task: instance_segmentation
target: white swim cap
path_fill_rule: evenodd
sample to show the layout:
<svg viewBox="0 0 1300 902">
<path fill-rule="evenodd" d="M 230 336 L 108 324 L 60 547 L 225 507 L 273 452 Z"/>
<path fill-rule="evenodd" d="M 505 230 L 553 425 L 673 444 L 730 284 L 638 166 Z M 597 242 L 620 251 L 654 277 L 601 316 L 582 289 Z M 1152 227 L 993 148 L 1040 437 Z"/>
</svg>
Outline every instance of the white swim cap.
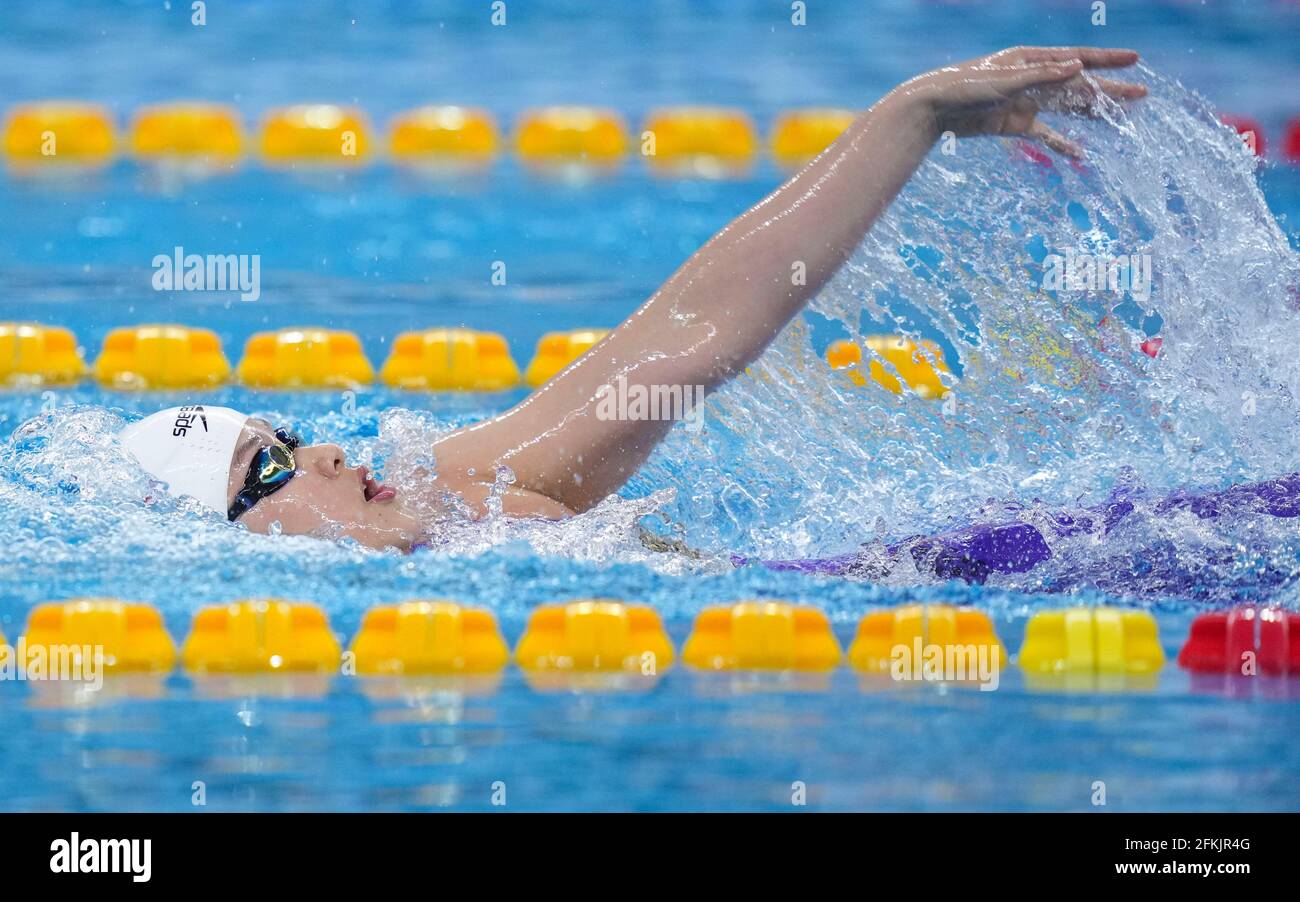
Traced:
<svg viewBox="0 0 1300 902">
<path fill-rule="evenodd" d="M 231 461 L 248 416 L 228 408 L 207 406 L 185 406 L 171 408 L 152 414 L 122 430 L 120 440 L 148 473 L 167 484 L 169 492 L 192 497 L 224 515 L 228 512 L 228 478 Z"/>
</svg>

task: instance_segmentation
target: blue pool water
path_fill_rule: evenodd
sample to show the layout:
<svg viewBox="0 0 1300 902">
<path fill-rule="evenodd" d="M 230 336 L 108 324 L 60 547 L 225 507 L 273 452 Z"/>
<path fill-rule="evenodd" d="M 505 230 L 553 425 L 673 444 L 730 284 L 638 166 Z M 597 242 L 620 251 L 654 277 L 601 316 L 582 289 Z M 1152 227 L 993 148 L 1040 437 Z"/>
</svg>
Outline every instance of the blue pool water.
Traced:
<svg viewBox="0 0 1300 902">
<path fill-rule="evenodd" d="M 749 109 L 763 130 L 785 106 L 863 106 L 915 71 L 1019 42 L 1134 45 L 1154 71 L 1152 111 L 1124 124 L 1078 125 L 1094 154 L 1096 173 L 1043 172 L 998 142 L 978 142 L 948 167 L 956 183 L 928 168 L 840 278 L 745 380 L 711 402 L 702 437 L 675 436 L 618 501 L 562 527 L 489 526 L 406 558 L 304 539 L 251 536 L 194 514 L 146 507 L 109 437 L 123 418 L 192 399 L 186 394 L 123 395 L 91 387 L 0 394 L 0 628 L 13 642 L 35 603 L 104 595 L 154 603 L 178 640 L 201 605 L 265 595 L 318 602 L 346 641 L 372 604 L 443 597 L 492 608 L 512 644 L 536 605 L 570 598 L 615 597 L 655 606 L 679 648 L 700 609 L 745 598 L 783 598 L 826 610 L 845 645 L 862 613 L 911 600 L 971 604 L 989 612 L 1013 652 L 1032 613 L 1066 603 L 1135 605 L 1154 611 L 1171 661 L 1198 610 L 1249 599 L 1296 607 L 1300 530 L 1287 523 L 1137 525 L 1118 548 L 1063 548 L 1061 567 L 1088 574 L 1068 599 L 1041 594 L 1041 574 L 973 587 L 902 578 L 881 586 L 729 566 L 726 552 L 816 556 L 979 518 L 991 500 L 1068 505 L 1131 477 L 1157 489 L 1275 476 L 1300 457 L 1289 391 L 1299 388 L 1285 290 L 1296 285 L 1300 170 L 1273 162 L 1256 172 L 1169 79 L 1261 122 L 1272 142 L 1300 108 L 1300 9 L 1290 2 L 1113 4 L 1104 29 L 1069 2 L 891 3 L 813 3 L 803 30 L 790 27 L 788 3 L 510 5 L 510 25 L 494 31 L 474 4 L 269 4 L 234 14 L 213 4 L 206 31 L 188 25 L 188 3 L 0 5 L 0 95 L 8 102 L 65 95 L 107 103 L 123 121 L 140 104 L 184 96 L 231 102 L 251 124 L 268 107 L 307 99 L 356 103 L 380 126 L 395 111 L 437 100 L 483 105 L 506 122 L 528 105 L 572 101 L 613 106 L 633 121 L 658 103 L 722 103 Z M 1100 694 L 1028 688 L 1013 668 L 997 691 L 865 683 L 845 669 L 814 685 L 672 669 L 647 692 L 538 692 L 513 668 L 496 685 L 378 684 L 342 677 L 287 693 L 285 680 L 222 686 L 175 676 L 158 685 L 117 686 L 87 703 L 12 683 L 0 685 L 0 809 L 191 810 L 194 781 L 206 784 L 207 810 L 492 810 L 493 783 L 504 782 L 508 810 L 791 810 L 792 784 L 805 783 L 810 810 L 1094 810 L 1095 782 L 1106 784 L 1107 810 L 1294 810 L 1300 807 L 1300 685 L 1293 681 L 1194 679 L 1170 663 L 1154 685 Z M 522 364 L 543 331 L 618 323 L 712 233 L 780 182 L 770 162 L 727 180 L 655 178 L 633 161 L 607 176 L 540 177 L 506 158 L 477 177 L 426 178 L 380 163 L 353 173 L 273 173 L 251 164 L 230 175 L 189 181 L 124 163 L 69 179 L 0 178 L 0 317 L 68 325 L 92 357 L 111 327 L 168 320 L 215 329 L 233 357 L 253 331 L 308 323 L 355 330 L 377 365 L 400 330 L 454 324 L 503 332 Z M 288 422 L 379 464 L 437 431 L 499 411 L 524 395 L 269 393 L 229 388 L 202 397 Z M 1096 353 L 1079 323 L 1100 319 L 1089 305 L 1025 316 L 1021 271 L 1042 260 L 1042 247 L 1097 233 L 1155 258 L 1153 301 L 1113 311 L 1128 329 L 1166 338 L 1162 360 Z M 818 357 L 832 338 L 900 327 L 940 340 L 968 384 L 957 422 L 831 381 Z M 262 298 L 152 292 L 150 261 L 179 245 L 192 252 L 260 254 Z M 1228 566 L 1196 572 L 1198 602 L 1149 588 L 1120 598 L 1097 588 L 1116 559 L 1135 568 L 1155 554 L 1194 563 L 1241 547 Z M 678 534 L 707 553 L 703 562 L 645 551 L 636 526 Z M 958 305 L 943 316 L 918 313 L 919 302 L 940 295 Z M 1233 420 L 1248 390 L 1265 416 Z M 1252 581 L 1263 570 L 1289 574 L 1279 589 Z M 495 260 L 508 265 L 507 285 L 490 283 Z M 1008 331 L 1028 338 L 1001 347 L 989 337 Z"/>
</svg>

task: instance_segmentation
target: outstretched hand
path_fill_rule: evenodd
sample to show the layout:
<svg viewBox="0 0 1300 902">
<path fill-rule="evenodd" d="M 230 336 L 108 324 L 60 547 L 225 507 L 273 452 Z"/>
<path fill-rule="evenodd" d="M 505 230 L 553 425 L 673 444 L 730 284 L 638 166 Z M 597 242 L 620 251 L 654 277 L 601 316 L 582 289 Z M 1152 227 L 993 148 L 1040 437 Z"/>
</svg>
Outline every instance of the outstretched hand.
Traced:
<svg viewBox="0 0 1300 902">
<path fill-rule="evenodd" d="M 927 107 L 938 133 L 950 131 L 959 136 L 984 135 L 1021 135 L 1034 138 L 1056 151 L 1071 157 L 1082 157 L 1082 148 L 1037 119 L 1039 111 L 1093 115 L 1102 96 L 1117 100 L 1137 100 L 1147 95 L 1143 85 L 1083 74 L 1085 70 L 1123 68 L 1138 61 L 1138 53 L 1129 50 L 1076 47 L 1017 47 L 964 63 L 938 69 L 906 82 L 896 91 Z"/>
</svg>

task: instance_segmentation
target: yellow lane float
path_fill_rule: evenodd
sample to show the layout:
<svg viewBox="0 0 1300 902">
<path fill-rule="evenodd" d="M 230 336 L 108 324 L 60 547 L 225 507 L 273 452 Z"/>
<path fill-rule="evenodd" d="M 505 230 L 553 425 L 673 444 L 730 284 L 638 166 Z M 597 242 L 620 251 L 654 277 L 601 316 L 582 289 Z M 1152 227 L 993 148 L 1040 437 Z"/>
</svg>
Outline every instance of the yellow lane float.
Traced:
<svg viewBox="0 0 1300 902">
<path fill-rule="evenodd" d="M 787 111 L 781 114 L 775 122 L 770 138 L 771 153 L 779 165 L 796 168 L 819 154 L 843 132 L 857 117 L 853 111 L 842 109 L 803 109 Z"/>
<path fill-rule="evenodd" d="M 609 164 L 619 160 L 627 153 L 628 137 L 622 118 L 610 110 L 578 106 L 554 106 L 525 111 L 517 122 L 514 141 L 516 152 L 526 163 L 551 164 L 574 162 L 597 164 Z"/>
<path fill-rule="evenodd" d="M 165 390 L 213 387 L 224 383 L 229 379 L 231 369 L 218 336 L 210 330 L 176 325 L 142 325 L 115 329 L 109 333 L 94 367 L 96 379 L 105 387 L 126 390 Z"/>
<path fill-rule="evenodd" d="M 922 340 L 919 344 L 902 336 L 869 336 L 865 340 L 869 349 L 874 352 L 868 370 L 871 379 L 893 393 L 902 393 L 899 376 L 921 398 L 940 398 L 949 390 L 942 381 L 940 373 L 950 375 L 939 346 L 932 341 Z M 831 344 L 827 351 L 827 360 L 833 369 L 846 369 L 850 380 L 857 385 L 866 385 L 866 378 L 861 374 L 862 348 L 855 341 L 840 340 Z M 896 372 L 888 371 L 878 358 L 883 358 Z"/>
<path fill-rule="evenodd" d="M 749 601 L 733 605 L 707 608 L 698 615 L 683 651 L 683 662 L 691 667 L 708 670 L 773 670 L 826 671 L 836 668 L 842 657 L 842 651 L 832 632 L 826 615 L 815 608 L 779 602 Z"/>
<path fill-rule="evenodd" d="M 520 382 L 520 373 L 503 336 L 497 333 L 450 328 L 401 333 L 394 342 L 389 356 L 381 369 L 381 380 L 390 386 L 409 389 L 487 391 L 499 391 L 516 387 Z"/>
<path fill-rule="evenodd" d="M 525 380 L 529 386 L 538 387 L 562 370 L 610 333 L 607 329 L 584 329 L 565 332 L 547 332 L 539 341 L 534 355 L 525 373 Z"/>
<path fill-rule="evenodd" d="M 136 112 L 131 129 L 132 152 L 139 158 L 153 160 L 172 158 L 200 158 L 228 163 L 239 157 L 243 148 L 243 134 L 237 113 L 226 105 L 196 102 L 177 102 L 146 107 Z"/>
<path fill-rule="evenodd" d="M 249 338 L 237 370 L 238 379 L 246 386 L 264 388 L 350 388 L 371 383 L 374 378 L 373 368 L 365 355 L 358 337 L 351 332 L 309 327 L 258 333 Z"/>
<path fill-rule="evenodd" d="M 0 322 L 0 386 L 64 385 L 74 383 L 84 376 L 86 367 L 77 347 L 74 334 L 65 328 L 41 325 L 37 323 Z"/>
<path fill-rule="evenodd" d="M 21 165 L 53 163 L 98 164 L 108 161 L 113 155 L 115 142 L 114 129 L 110 113 L 99 105 L 70 101 L 45 101 L 16 106 L 9 111 L 4 131 L 4 148 L 10 160 Z"/>
<path fill-rule="evenodd" d="M 405 675 L 487 673 L 503 669 L 509 659 L 509 652 L 492 614 L 486 610 L 463 607 L 455 603 L 436 601 L 411 601 L 399 604 L 371 608 L 366 614 L 351 647 L 358 675 Z"/>
<path fill-rule="evenodd" d="M 589 672 L 655 676 L 669 668 L 674 660 L 673 649 L 658 614 L 651 607 L 604 600 L 586 600 L 538 607 L 532 614 L 515 651 L 515 659 L 519 666 L 529 671 Z"/>
<path fill-rule="evenodd" d="M 173 668 L 176 656 L 174 643 L 165 629 L 159 612 L 151 606 L 110 599 L 76 599 L 39 605 L 29 614 L 24 636 L 28 650 L 38 645 L 51 651 L 61 646 L 73 657 L 79 657 L 86 648 L 102 650 L 105 672 L 136 672 L 165 673 Z"/>
<path fill-rule="evenodd" d="M 315 605 L 270 599 L 241 601 L 202 609 L 195 615 L 190 632 L 182 649 L 183 666 L 190 672 L 227 674 L 234 673 L 303 672 L 324 673 L 338 670 L 341 659 L 340 644 L 330 629 L 324 612 Z"/>
<path fill-rule="evenodd" d="M 1159 640 L 1157 623 L 1149 612 L 1100 607 L 1080 607 L 1063 610 L 1042 612 L 1030 618 L 1018 659 L 1019 667 L 1035 682 L 1052 686 L 1062 681 L 1068 688 L 1090 688 L 1094 685 L 1122 685 L 1127 678 L 1151 682 L 1164 664 L 1165 656 Z"/>
<path fill-rule="evenodd" d="M 404 162 L 441 161 L 484 161 L 495 155 L 498 145 L 498 130 L 492 115 L 483 110 L 451 105 L 429 105 L 401 113 L 391 122 L 389 134 L 389 150 L 394 159 Z"/>
<path fill-rule="evenodd" d="M 748 115 L 738 110 L 713 107 L 675 107 L 653 111 L 643 125 L 642 151 L 649 163 L 658 169 L 686 169 L 706 174 L 740 169 L 751 162 L 758 145 L 755 129 Z"/>
<path fill-rule="evenodd" d="M 352 165 L 363 161 L 369 153 L 369 127 L 363 114 L 356 110 L 332 104 L 303 104 L 272 110 L 262 123 L 261 150 L 265 159 L 273 163 L 290 163 L 299 162 Z"/>
<path fill-rule="evenodd" d="M 978 679 L 981 654 L 990 668 L 1001 670 L 1009 663 L 1009 656 L 997 636 L 990 618 L 978 610 L 938 604 L 902 606 L 889 610 L 867 614 L 860 621 L 848 654 L 850 664 L 856 670 L 873 674 L 914 673 L 928 655 L 944 663 L 942 678 L 948 681 L 966 681 Z"/>
</svg>

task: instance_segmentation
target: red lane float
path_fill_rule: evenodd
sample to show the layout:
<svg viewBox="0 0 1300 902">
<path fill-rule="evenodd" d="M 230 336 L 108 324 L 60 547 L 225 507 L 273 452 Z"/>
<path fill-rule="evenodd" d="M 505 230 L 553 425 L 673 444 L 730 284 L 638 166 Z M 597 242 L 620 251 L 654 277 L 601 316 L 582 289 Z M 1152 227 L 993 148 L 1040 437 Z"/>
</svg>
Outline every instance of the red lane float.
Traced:
<svg viewBox="0 0 1300 902">
<path fill-rule="evenodd" d="M 1300 674 L 1300 614 L 1282 611 L 1273 607 L 1261 611 L 1259 629 L 1259 658 L 1261 669 L 1268 674 Z"/>
<path fill-rule="evenodd" d="M 1199 673 L 1251 673 L 1245 664 L 1253 658 L 1260 673 L 1276 676 L 1291 674 L 1300 675 L 1300 614 L 1288 612 L 1279 608 L 1244 606 L 1232 610 L 1207 613 L 1197 617 L 1193 623 L 1187 641 L 1179 652 L 1178 663 L 1182 668 Z"/>
<path fill-rule="evenodd" d="M 1288 122 L 1284 135 L 1283 146 L 1283 156 L 1290 162 L 1300 164 L 1300 118 L 1294 118 Z"/>
<path fill-rule="evenodd" d="M 1220 121 L 1236 130 L 1246 144 L 1257 157 L 1264 157 L 1266 145 L 1263 131 L 1258 122 L 1249 117 L 1232 114 L 1225 114 L 1220 117 Z"/>
</svg>

